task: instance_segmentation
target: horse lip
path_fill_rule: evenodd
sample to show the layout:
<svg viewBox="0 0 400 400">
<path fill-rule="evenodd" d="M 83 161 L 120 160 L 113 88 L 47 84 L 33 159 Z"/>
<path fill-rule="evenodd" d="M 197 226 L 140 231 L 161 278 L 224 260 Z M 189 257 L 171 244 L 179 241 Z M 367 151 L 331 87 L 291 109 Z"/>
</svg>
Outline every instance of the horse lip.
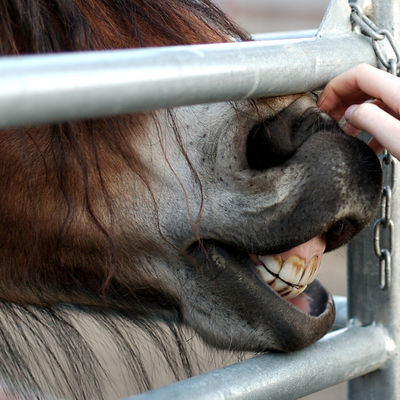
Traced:
<svg viewBox="0 0 400 400">
<path fill-rule="evenodd" d="M 297 350 L 306 347 L 320 338 L 330 330 L 333 324 L 335 316 L 334 302 L 332 297 L 316 279 L 305 291 L 312 299 L 313 312 L 309 314 L 302 311 L 284 299 L 277 293 L 258 278 L 255 273 L 247 253 L 235 249 L 216 242 L 206 242 L 203 249 L 194 252 L 196 260 L 207 262 L 206 273 L 211 274 L 210 278 L 223 284 L 227 283 L 232 285 L 233 302 L 244 303 L 246 296 L 252 306 L 257 305 L 256 309 L 250 306 L 248 310 L 240 304 L 239 309 L 244 319 L 252 319 L 258 330 L 274 325 L 273 329 L 280 344 L 272 348 L 257 349 L 260 351 L 268 350 L 289 351 Z M 237 304 L 232 304 L 232 308 L 237 308 Z"/>
</svg>

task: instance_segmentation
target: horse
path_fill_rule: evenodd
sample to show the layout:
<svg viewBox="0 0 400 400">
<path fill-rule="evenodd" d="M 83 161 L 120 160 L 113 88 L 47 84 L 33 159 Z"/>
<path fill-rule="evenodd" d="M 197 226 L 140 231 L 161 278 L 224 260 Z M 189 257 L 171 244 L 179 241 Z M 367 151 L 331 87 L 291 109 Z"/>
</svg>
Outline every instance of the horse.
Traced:
<svg viewBox="0 0 400 400">
<path fill-rule="evenodd" d="M 265 351 L 292 351 L 310 345 L 330 330 L 334 317 L 332 296 L 315 279 L 323 253 L 345 244 L 366 226 L 377 208 L 382 175 L 378 159 L 366 144 L 342 133 L 337 123 L 317 108 L 314 93 L 184 107 L 89 120 L 0 130 L 0 383 L 4 398 L 110 399 L 130 395 L 197 374 L 212 367 Z M 0 52 L 3 56 L 252 40 L 209 0 L 0 0 Z"/>
</svg>

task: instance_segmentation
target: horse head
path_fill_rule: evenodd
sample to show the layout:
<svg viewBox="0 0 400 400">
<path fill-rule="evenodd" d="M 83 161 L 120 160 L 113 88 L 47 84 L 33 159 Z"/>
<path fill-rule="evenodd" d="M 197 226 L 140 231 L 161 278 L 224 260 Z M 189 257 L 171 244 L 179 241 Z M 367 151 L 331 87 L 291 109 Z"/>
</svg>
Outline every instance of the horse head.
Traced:
<svg viewBox="0 0 400 400">
<path fill-rule="evenodd" d="M 365 227 L 374 214 L 379 197 L 381 174 L 379 160 L 366 144 L 344 134 L 333 120 L 317 108 L 314 95 L 307 93 L 271 98 L 185 107 L 110 118 L 0 131 L 0 180 L 2 188 L 0 204 L 0 297 L 3 302 L 48 307 L 66 303 L 78 306 L 120 311 L 132 319 L 177 321 L 196 330 L 208 344 L 224 349 L 262 351 L 270 349 L 288 351 L 309 345 L 327 332 L 333 323 L 334 308 L 331 296 L 315 279 L 323 253 L 344 244 Z M 249 38 L 208 1 L 79 1 L 32 1 L 12 0 L 0 3 L 0 49 L 2 54 L 14 54 L 219 42 Z"/>
<path fill-rule="evenodd" d="M 168 123 L 167 114 L 162 125 L 171 131 L 161 148 L 155 145 L 147 154 L 147 165 L 155 167 L 151 180 L 158 209 L 158 226 L 164 240 L 157 241 L 158 251 L 154 253 L 154 265 L 162 266 L 165 282 L 171 282 L 168 290 L 179 306 L 184 320 L 202 334 L 206 341 L 218 347 L 245 350 L 294 350 L 308 345 L 326 333 L 331 327 L 334 317 L 332 298 L 315 279 L 323 253 L 346 243 L 365 226 L 372 217 L 378 200 L 381 177 L 379 162 L 367 145 L 342 133 L 336 122 L 319 111 L 311 95 L 295 95 L 233 104 L 216 104 L 177 109 L 173 117 L 174 124 Z M 175 139 L 178 126 L 181 140 Z M 154 232 L 149 239 L 161 237 Z"/>
</svg>

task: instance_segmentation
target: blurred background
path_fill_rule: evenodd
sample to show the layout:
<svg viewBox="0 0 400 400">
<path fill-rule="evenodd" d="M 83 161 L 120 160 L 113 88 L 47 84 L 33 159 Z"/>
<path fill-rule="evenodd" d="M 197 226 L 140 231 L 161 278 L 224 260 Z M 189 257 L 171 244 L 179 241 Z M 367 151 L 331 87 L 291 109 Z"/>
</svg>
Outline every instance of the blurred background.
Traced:
<svg viewBox="0 0 400 400">
<path fill-rule="evenodd" d="M 223 10 L 250 33 L 262 33 L 276 31 L 281 31 L 318 28 L 330 0 L 226 0 L 214 0 Z"/>
<path fill-rule="evenodd" d="M 229 16 L 241 26 L 251 33 L 264 33 L 268 32 L 310 29 L 318 28 L 330 1 L 327 0 L 214 0 Z M 319 279 L 329 291 L 335 295 L 346 295 L 346 249 L 342 248 L 324 256 L 321 268 L 319 275 Z M 346 400 L 346 384 L 344 383 L 330 388 L 321 392 L 301 398 L 304 400 Z"/>
</svg>

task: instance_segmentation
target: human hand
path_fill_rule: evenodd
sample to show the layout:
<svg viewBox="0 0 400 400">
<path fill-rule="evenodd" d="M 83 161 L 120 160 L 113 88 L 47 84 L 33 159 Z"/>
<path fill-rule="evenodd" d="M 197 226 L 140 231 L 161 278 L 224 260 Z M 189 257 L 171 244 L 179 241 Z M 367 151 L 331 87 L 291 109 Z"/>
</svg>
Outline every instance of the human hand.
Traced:
<svg viewBox="0 0 400 400">
<path fill-rule="evenodd" d="M 342 128 L 348 135 L 356 136 L 361 130 L 369 133 L 372 137 L 369 143 L 370 147 L 378 154 L 384 147 L 398 159 L 400 158 L 400 78 L 366 64 L 361 64 L 336 77 L 327 84 L 318 101 L 318 106 L 338 121 L 344 116 L 346 121 Z"/>
</svg>

